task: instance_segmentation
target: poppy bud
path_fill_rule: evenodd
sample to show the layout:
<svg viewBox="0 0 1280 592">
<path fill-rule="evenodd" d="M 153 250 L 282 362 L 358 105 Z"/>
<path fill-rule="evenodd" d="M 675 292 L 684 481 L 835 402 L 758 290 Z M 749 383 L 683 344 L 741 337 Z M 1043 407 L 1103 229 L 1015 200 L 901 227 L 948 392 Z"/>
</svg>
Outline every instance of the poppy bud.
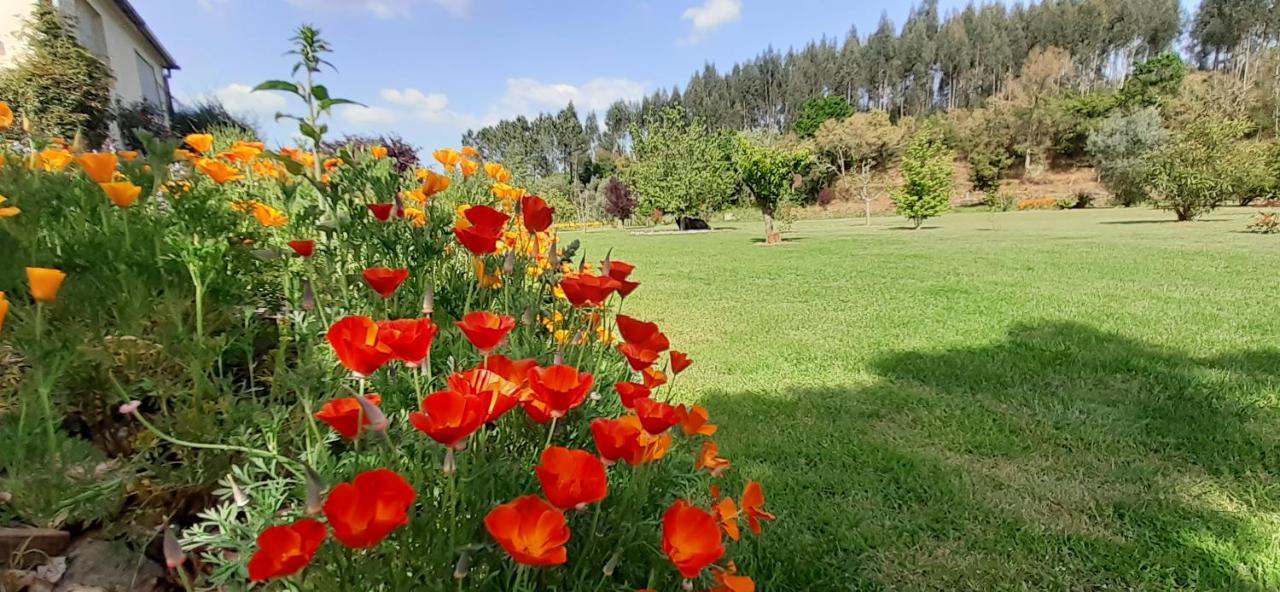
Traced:
<svg viewBox="0 0 1280 592">
<path fill-rule="evenodd" d="M 502 269 L 504 275 L 511 275 L 514 271 L 515 263 L 516 259 L 514 250 L 508 250 L 505 257 Z"/>
<path fill-rule="evenodd" d="M 137 412 L 141 404 L 141 402 L 137 400 L 133 400 L 129 402 L 121 405 L 118 410 L 121 415 L 131 415 Z"/>
<path fill-rule="evenodd" d="M 454 449 L 451 447 L 447 449 L 443 465 L 443 473 L 447 476 L 453 476 L 457 470 L 456 459 Z"/>
<path fill-rule="evenodd" d="M 535 306 L 530 306 L 525 312 L 522 316 L 522 324 L 526 326 L 533 326 L 535 319 Z"/>
<path fill-rule="evenodd" d="M 422 310 L 423 316 L 431 316 L 434 310 L 434 288 L 433 284 L 429 282 L 426 287 L 423 300 Z"/>
<path fill-rule="evenodd" d="M 388 419 L 378 406 L 369 401 L 364 395 L 354 397 L 361 407 L 362 412 L 369 421 L 368 425 L 369 429 L 375 432 L 382 432 L 386 430 L 389 424 Z"/>
<path fill-rule="evenodd" d="M 33 124 L 31 120 L 24 115 L 22 119 L 22 129 L 25 134 L 30 135 L 33 130 Z"/>
<path fill-rule="evenodd" d="M 682 589 L 686 592 L 692 592 L 694 588 L 692 580 L 688 579 L 685 579 L 682 584 Z"/>
<path fill-rule="evenodd" d="M 554 365 L 562 365 L 564 362 L 564 355 L 563 350 L 558 349 L 555 354 L 554 359 Z"/>
<path fill-rule="evenodd" d="M 456 565 L 452 576 L 457 580 L 461 580 L 465 578 L 469 569 L 470 556 L 467 551 L 463 551 Z"/>
<path fill-rule="evenodd" d="M 613 574 L 620 560 L 622 550 L 618 549 L 610 558 L 602 570 L 605 577 L 612 577 Z"/>
<path fill-rule="evenodd" d="M 185 561 L 186 557 L 181 546 L 169 525 L 165 525 L 164 530 L 163 544 L 162 546 L 166 564 L 169 569 L 175 569 L 182 565 Z"/>
<path fill-rule="evenodd" d="M 234 479 L 234 476 L 229 476 L 228 478 L 233 499 L 236 506 L 241 507 L 248 505 L 249 501 Z"/>
<path fill-rule="evenodd" d="M 323 494 L 327 487 L 322 477 L 309 465 L 304 463 L 306 475 L 306 493 L 305 510 L 307 514 L 312 516 L 320 514 L 323 509 Z"/>
<path fill-rule="evenodd" d="M 315 307 L 315 296 L 312 284 L 309 278 L 303 278 L 303 288 L 302 301 L 301 305 L 303 309 L 308 312 L 314 311 Z"/>
</svg>

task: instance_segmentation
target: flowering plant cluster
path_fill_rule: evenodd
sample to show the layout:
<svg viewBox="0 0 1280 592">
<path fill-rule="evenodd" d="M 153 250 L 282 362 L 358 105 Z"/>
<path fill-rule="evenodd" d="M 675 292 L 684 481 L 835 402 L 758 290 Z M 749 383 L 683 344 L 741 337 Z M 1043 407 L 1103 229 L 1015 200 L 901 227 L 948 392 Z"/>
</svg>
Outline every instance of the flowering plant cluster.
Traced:
<svg viewBox="0 0 1280 592">
<path fill-rule="evenodd" d="M 188 589 L 261 585 L 284 589 L 659 590 L 751 591 L 755 584 L 731 560 L 734 544 L 746 544 L 770 519 L 759 483 L 732 483 L 707 408 L 676 403 L 675 383 L 694 361 L 675 349 L 658 325 L 621 313 L 644 271 L 608 255 L 590 262 L 577 241 L 565 246 L 556 232 L 554 208 L 514 184 L 511 171 L 468 147 L 434 151 L 439 170 L 397 171 L 381 147 L 324 154 L 196 133 L 173 145 L 147 138 L 145 152 L 91 152 L 65 141 L 29 139 L 24 154 L 0 152 L 0 236 L 11 248 L 3 262 L 24 268 L 26 294 L 0 294 L 0 342 L 12 342 L 28 368 L 19 391 L 15 477 L 30 471 L 34 460 L 65 469 L 69 413 L 88 417 L 89 401 L 110 401 L 125 442 L 110 455 L 133 458 L 135 477 L 171 478 L 189 461 L 221 474 L 220 502 L 180 528 L 164 527 L 165 555 L 175 579 Z M 7 107 L 0 102 L 0 129 L 13 123 Z"/>
</svg>

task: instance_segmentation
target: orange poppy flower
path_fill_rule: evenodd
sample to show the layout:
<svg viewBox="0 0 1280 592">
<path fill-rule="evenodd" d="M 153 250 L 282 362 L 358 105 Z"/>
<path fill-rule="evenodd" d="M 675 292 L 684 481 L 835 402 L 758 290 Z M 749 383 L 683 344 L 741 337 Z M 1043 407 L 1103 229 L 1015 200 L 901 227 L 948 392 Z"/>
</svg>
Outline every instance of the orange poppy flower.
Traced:
<svg viewBox="0 0 1280 592">
<path fill-rule="evenodd" d="M 353 397 L 348 397 L 328 401 L 313 416 L 327 424 L 343 437 L 354 440 L 358 437 L 364 426 L 370 425 L 371 419 L 364 411 L 360 403 Z M 381 395 L 371 393 L 364 396 L 367 401 L 376 406 L 381 406 Z"/>
<path fill-rule="evenodd" d="M 718 446 L 713 440 L 705 440 L 695 463 L 695 470 L 707 469 L 713 477 L 718 477 L 731 466 L 731 462 L 727 459 L 722 458 L 718 456 Z"/>
<path fill-rule="evenodd" d="M 36 160 L 42 170 L 46 172 L 60 172 L 73 162 L 74 157 L 70 152 L 63 148 L 59 147 L 51 147 L 43 150 L 37 154 L 38 158 Z"/>
<path fill-rule="evenodd" d="M 264 227 L 269 228 L 281 227 L 288 224 L 288 217 L 280 210 L 259 202 L 255 202 L 252 207 L 252 214 L 257 221 Z"/>
<path fill-rule="evenodd" d="M 669 353 L 670 361 L 670 368 L 673 373 L 677 375 L 681 373 L 691 365 L 692 365 L 693 361 L 687 354 L 673 350 Z"/>
<path fill-rule="evenodd" d="M 136 160 L 139 155 L 139 151 L 129 150 L 124 150 L 117 153 L 121 160 L 129 162 Z"/>
<path fill-rule="evenodd" d="M 486 419 L 488 402 L 478 397 L 470 396 L 451 390 L 431 393 L 421 401 L 420 410 L 409 415 L 410 424 L 416 429 L 448 448 L 458 450 L 464 449 L 466 439 L 484 424 Z"/>
<path fill-rule="evenodd" d="M 609 297 L 619 286 L 618 282 L 609 277 L 583 273 L 574 273 L 565 275 L 559 285 L 569 302 L 575 307 L 592 306 L 602 306 Z"/>
<path fill-rule="evenodd" d="M 516 387 L 513 393 L 519 400 L 525 400 L 532 397 L 532 391 L 529 387 L 528 371 L 537 366 L 537 361 L 533 359 L 512 360 L 502 355 L 490 355 L 486 360 L 484 366 L 488 371 L 498 375 Z"/>
<path fill-rule="evenodd" d="M 652 395 L 652 391 L 648 388 L 641 384 L 630 382 L 620 382 L 615 385 L 615 389 L 619 393 L 623 406 L 628 409 L 633 409 L 637 400 L 648 398 Z"/>
<path fill-rule="evenodd" d="M 740 540 L 741 534 L 739 523 L 740 513 L 734 500 L 729 497 L 725 497 L 717 502 L 714 507 L 717 516 L 723 529 L 730 539 L 736 542 Z"/>
<path fill-rule="evenodd" d="M 254 145 L 238 142 L 230 149 L 218 154 L 218 157 L 225 159 L 229 161 L 244 164 L 250 163 L 260 155 L 262 150 Z"/>
<path fill-rule="evenodd" d="M 717 586 L 708 592 L 755 592 L 755 584 L 751 577 L 736 575 L 736 566 L 731 560 L 728 569 L 715 569 L 714 576 Z"/>
<path fill-rule="evenodd" d="M 10 309 L 10 305 L 4 292 L 0 290 L 0 333 L 2 333 L 6 317 Z"/>
<path fill-rule="evenodd" d="M 378 341 L 391 350 L 393 357 L 401 361 L 409 368 L 418 368 L 425 362 L 438 330 L 434 322 L 429 317 L 420 319 L 408 319 L 379 322 Z"/>
<path fill-rule="evenodd" d="M 66 277 L 65 273 L 56 269 L 27 267 L 26 272 L 31 294 L 36 301 L 47 304 L 55 302 L 61 287 Z"/>
<path fill-rule="evenodd" d="M 127 181 L 119 182 L 99 183 L 99 185 L 110 201 L 118 207 L 123 208 L 131 207 L 138 199 L 143 189 L 139 186 Z"/>
<path fill-rule="evenodd" d="M 618 329 L 624 341 L 655 352 L 662 352 L 670 348 L 669 340 L 660 330 L 656 323 L 640 321 L 625 315 L 617 315 L 616 320 Z"/>
<path fill-rule="evenodd" d="M 486 528 L 490 534 L 517 563 L 534 566 L 550 566 L 561 565 L 567 562 L 567 553 L 565 546 L 571 536 L 564 513 L 535 495 L 528 495 L 497 507 L 484 518 Z"/>
<path fill-rule="evenodd" d="M 179 160 L 194 161 L 200 158 L 198 154 L 184 149 L 179 148 L 174 150 L 173 155 L 173 160 Z"/>
<path fill-rule="evenodd" d="M 184 139 L 185 144 L 193 149 L 197 152 L 203 154 L 207 153 L 212 150 L 214 142 L 214 137 L 210 134 L 189 134 Z"/>
<path fill-rule="evenodd" d="M 646 432 L 652 435 L 660 435 L 679 423 L 679 418 L 676 407 L 650 398 L 642 398 L 635 401 L 635 412 Z"/>
<path fill-rule="evenodd" d="M 468 207 L 455 225 L 454 233 L 458 241 L 474 255 L 483 255 L 493 253 L 497 250 L 497 243 L 502 237 L 504 229 L 510 217 L 488 206 L 478 205 Z"/>
<path fill-rule="evenodd" d="M 10 105 L 6 102 L 0 101 L 0 131 L 4 130 L 12 126 L 14 119 L 14 115 Z"/>
<path fill-rule="evenodd" d="M 294 240 L 287 243 L 293 251 L 298 255 L 304 258 L 308 258 L 313 256 L 315 248 L 315 241 L 311 240 Z"/>
<path fill-rule="evenodd" d="M 690 579 L 697 578 L 703 570 L 721 558 L 725 554 L 720 528 L 715 518 L 705 511 L 689 504 L 683 500 L 679 500 L 666 511 L 663 520 L 663 551 L 677 568 L 683 577 Z"/>
<path fill-rule="evenodd" d="M 379 222 L 387 222 L 390 218 L 395 208 L 395 203 L 386 203 L 384 204 L 371 204 L 367 205 L 368 209 Z"/>
<path fill-rule="evenodd" d="M 409 270 L 404 268 L 391 269 L 387 268 L 368 268 L 363 271 L 363 279 L 374 291 L 384 298 L 390 298 L 410 275 Z"/>
<path fill-rule="evenodd" d="M 532 401 L 538 403 L 531 417 L 540 423 L 541 413 L 544 409 L 550 419 L 562 417 L 571 410 L 581 405 L 594 384 L 594 378 L 590 373 L 580 372 L 574 367 L 561 364 L 543 368 L 532 368 L 528 374 L 533 396 Z"/>
<path fill-rule="evenodd" d="M 641 370 L 644 385 L 652 390 L 660 387 L 668 382 L 666 374 L 657 368 L 650 366 Z"/>
<path fill-rule="evenodd" d="M 451 181 L 448 176 L 439 174 L 432 171 L 426 171 L 427 175 L 424 179 L 424 183 L 422 189 L 424 194 L 427 198 L 444 191 L 449 188 Z"/>
<path fill-rule="evenodd" d="M 741 512 L 747 516 L 749 529 L 758 536 L 762 532 L 761 521 L 773 521 L 777 517 L 763 509 L 765 500 L 762 488 L 757 481 L 749 481 L 745 487 L 741 499 Z"/>
<path fill-rule="evenodd" d="M 696 404 L 691 407 L 687 407 L 683 404 L 677 407 L 677 411 L 683 433 L 690 436 L 695 435 L 713 436 L 719 428 L 717 426 L 709 424 L 709 413 L 706 408 Z"/>
<path fill-rule="evenodd" d="M 450 389 L 464 395 L 478 398 L 483 401 L 486 412 L 483 423 L 490 423 L 496 421 L 515 406 L 521 399 L 521 385 L 508 379 L 493 371 L 479 367 L 465 372 L 452 374 L 446 379 Z"/>
<path fill-rule="evenodd" d="M 466 314 L 456 325 L 472 345 L 479 351 L 486 356 L 502 344 L 506 337 L 515 328 L 515 318 L 503 315 L 499 315 L 485 311 L 477 311 Z"/>
<path fill-rule="evenodd" d="M 326 171 L 332 171 L 344 164 L 345 164 L 343 160 L 338 158 L 327 158 L 322 164 L 323 169 Z"/>
<path fill-rule="evenodd" d="M 195 166 L 197 170 L 206 175 L 216 183 L 221 184 L 242 179 L 243 177 L 239 170 L 233 166 L 222 161 L 209 158 L 200 158 L 195 161 Z"/>
<path fill-rule="evenodd" d="M 17 207 L 0 207 L 0 219 L 15 217 L 21 213 L 21 209 Z M 8 200 L 4 196 L 0 195 L 0 205 L 2 205 Z M 2 160 L 1 156 L 0 160 Z"/>
<path fill-rule="evenodd" d="M 388 469 L 375 469 L 357 475 L 352 483 L 342 483 L 334 487 L 323 506 L 323 510 L 335 537 L 345 546 L 355 549 L 365 549 L 374 547 L 396 529 L 408 523 L 407 511 L 416 499 L 416 492 L 402 476 Z"/>
<path fill-rule="evenodd" d="M 511 172 L 499 163 L 490 162 L 484 164 L 484 169 L 487 175 L 495 181 L 501 183 L 505 183 L 509 181 L 511 177 Z"/>
<path fill-rule="evenodd" d="M 608 480 L 605 468 L 599 458 L 589 452 L 554 446 L 545 450 L 535 471 L 548 501 L 562 509 L 581 509 L 592 503 L 599 502 L 606 497 Z"/>
<path fill-rule="evenodd" d="M 107 152 L 105 153 L 87 153 L 79 155 L 76 159 L 80 167 L 90 179 L 99 184 L 112 182 L 118 163 L 118 156 L 113 153 Z"/>
<path fill-rule="evenodd" d="M 505 183 L 496 183 L 490 188 L 493 195 L 498 198 L 508 202 L 512 202 L 526 195 L 526 190 L 522 188 L 510 186 Z"/>
<path fill-rule="evenodd" d="M 480 166 L 476 161 L 468 159 L 464 159 L 460 161 L 460 168 L 461 172 L 464 177 L 470 177 L 478 171 Z"/>
<path fill-rule="evenodd" d="M 612 463 L 623 460 L 630 464 L 635 465 L 640 463 L 644 455 L 644 451 L 641 441 L 642 432 L 638 422 L 634 425 L 620 420 L 602 419 L 596 419 L 591 422 L 590 427 L 597 451 L 605 461 Z"/>
<path fill-rule="evenodd" d="M 551 207 L 541 198 L 537 196 L 529 195 L 521 198 L 521 212 L 524 226 L 528 232 L 535 234 L 546 230 L 551 226 L 555 209 Z"/>
<path fill-rule="evenodd" d="M 378 340 L 380 328 L 371 318 L 358 316 L 348 316 L 331 326 L 326 336 L 342 365 L 359 377 L 369 377 L 392 358 L 392 351 Z"/>
<path fill-rule="evenodd" d="M 373 146 L 370 150 L 373 158 L 378 159 L 382 159 L 387 157 L 389 153 L 389 149 L 384 146 Z"/>
<path fill-rule="evenodd" d="M 289 525 L 278 525 L 265 529 L 257 538 L 257 549 L 248 562 L 249 581 L 256 582 L 291 576 L 298 573 L 311 562 L 327 536 L 327 530 L 322 523 L 314 519 L 306 518 Z"/>
<path fill-rule="evenodd" d="M 447 171 L 452 172 L 455 168 L 462 157 L 456 150 L 450 149 L 440 149 L 433 152 L 433 156 Z"/>
<path fill-rule="evenodd" d="M 475 158 L 480 156 L 479 151 L 475 147 L 471 146 L 463 146 L 460 152 L 461 156 L 469 158 Z"/>
<path fill-rule="evenodd" d="M 650 367 L 657 361 L 658 357 L 657 352 L 643 348 L 631 343 L 625 343 L 618 346 L 617 350 L 625 356 L 632 370 L 641 371 Z"/>
</svg>

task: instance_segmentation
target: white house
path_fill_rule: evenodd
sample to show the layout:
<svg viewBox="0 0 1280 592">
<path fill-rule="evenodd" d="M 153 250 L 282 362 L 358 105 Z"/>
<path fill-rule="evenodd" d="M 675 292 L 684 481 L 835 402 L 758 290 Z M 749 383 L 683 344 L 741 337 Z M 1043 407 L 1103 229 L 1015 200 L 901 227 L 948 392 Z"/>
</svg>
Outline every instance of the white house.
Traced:
<svg viewBox="0 0 1280 592">
<path fill-rule="evenodd" d="M 114 76 L 113 94 L 124 105 L 147 101 L 161 107 L 166 114 L 172 110 L 167 77 L 179 67 L 128 0 L 52 0 L 74 26 L 80 43 L 102 59 L 111 69 Z M 0 69 L 10 65 L 23 53 L 25 42 L 20 34 L 24 24 L 38 0 L 0 0 Z"/>
</svg>

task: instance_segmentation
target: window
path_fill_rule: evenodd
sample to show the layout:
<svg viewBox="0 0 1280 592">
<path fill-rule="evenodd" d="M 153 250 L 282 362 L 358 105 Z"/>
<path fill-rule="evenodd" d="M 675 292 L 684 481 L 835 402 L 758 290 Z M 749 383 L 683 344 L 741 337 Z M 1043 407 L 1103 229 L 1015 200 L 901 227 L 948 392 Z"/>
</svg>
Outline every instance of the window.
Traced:
<svg viewBox="0 0 1280 592">
<path fill-rule="evenodd" d="M 161 89 L 157 73 L 155 68 L 146 58 L 136 51 L 135 52 L 139 81 L 142 99 L 156 106 L 165 106 L 163 93 Z"/>
<path fill-rule="evenodd" d="M 105 62 L 109 62 L 105 32 L 102 15 L 85 0 L 75 0 L 75 15 L 78 36 L 81 44 Z"/>
</svg>

